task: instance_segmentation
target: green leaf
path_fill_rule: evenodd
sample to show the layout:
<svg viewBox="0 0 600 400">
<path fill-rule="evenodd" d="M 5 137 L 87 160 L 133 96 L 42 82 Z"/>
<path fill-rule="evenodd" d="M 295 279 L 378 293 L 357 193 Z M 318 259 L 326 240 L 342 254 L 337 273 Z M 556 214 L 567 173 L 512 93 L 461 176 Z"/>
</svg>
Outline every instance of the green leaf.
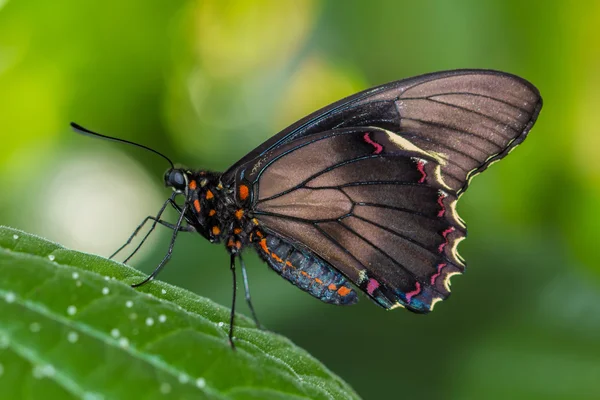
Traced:
<svg viewBox="0 0 600 400">
<path fill-rule="evenodd" d="M 227 341 L 229 310 L 185 290 L 156 281 L 135 290 L 129 286 L 144 276 L 132 268 L 100 257 L 73 251 L 38 237 L 5 227 L 0 227 L 0 386 L 3 398 L 197 398 L 220 399 L 358 399 L 350 387 L 307 353 L 279 335 L 255 328 L 252 321 L 240 315 L 236 316 L 236 352 L 231 349 Z"/>
</svg>

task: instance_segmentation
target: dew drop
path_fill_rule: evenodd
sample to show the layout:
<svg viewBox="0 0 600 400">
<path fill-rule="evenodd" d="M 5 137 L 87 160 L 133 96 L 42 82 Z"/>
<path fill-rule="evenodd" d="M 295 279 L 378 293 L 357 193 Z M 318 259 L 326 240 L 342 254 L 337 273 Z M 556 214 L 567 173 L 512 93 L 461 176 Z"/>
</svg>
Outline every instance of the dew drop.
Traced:
<svg viewBox="0 0 600 400">
<path fill-rule="evenodd" d="M 53 366 L 49 364 L 48 364 L 43 367 L 43 369 L 44 375 L 50 377 L 54 376 L 55 372 L 55 370 Z"/>
<path fill-rule="evenodd" d="M 67 309 L 67 314 L 73 316 L 71 315 L 75 315 L 77 311 L 77 308 L 73 305 L 69 305 Z"/>
<path fill-rule="evenodd" d="M 201 389 L 205 387 L 206 383 L 204 378 L 198 378 L 196 381 L 196 386 Z"/>
<path fill-rule="evenodd" d="M 126 307 L 128 308 L 132 308 L 133 304 L 133 301 L 129 300 L 127 300 L 125 304 Z"/>
<path fill-rule="evenodd" d="M 189 376 L 187 374 L 183 373 L 181 373 L 178 378 L 178 379 L 181 384 L 185 384 L 189 382 Z"/>
<path fill-rule="evenodd" d="M 76 343 L 78 340 L 78 333 L 74 331 L 70 331 L 67 336 L 67 340 L 71 343 Z"/>
<path fill-rule="evenodd" d="M 49 257 L 48 258 L 50 261 L 54 261 L 55 259 L 55 255 L 51 254 L 47 256 Z"/>
<path fill-rule="evenodd" d="M 32 373 L 35 379 L 41 379 L 45 377 L 50 377 L 54 376 L 55 372 L 55 370 L 53 366 L 49 364 L 45 364 L 47 365 L 38 365 L 34 367 Z"/>
<path fill-rule="evenodd" d="M 104 280 L 106 281 L 110 280 L 110 277 L 108 276 L 104 276 Z"/>
<path fill-rule="evenodd" d="M 159 315 L 158 319 L 160 323 L 164 323 L 167 319 L 166 315 L 162 314 L 160 315 Z"/>
<path fill-rule="evenodd" d="M 35 379 L 41 379 L 45 376 L 43 376 L 42 367 L 40 366 L 35 366 L 32 371 L 32 374 Z"/>
<path fill-rule="evenodd" d="M 120 335 L 120 331 L 117 328 L 113 328 L 110 333 L 112 337 L 116 339 L 117 337 L 118 339 Z"/>
<path fill-rule="evenodd" d="M 36 333 L 40 331 L 41 327 L 39 323 L 35 322 L 34 322 L 30 324 L 29 328 L 31 332 Z"/>
<path fill-rule="evenodd" d="M 15 301 L 16 297 L 14 293 L 12 292 L 7 292 L 5 296 L 5 301 L 8 303 L 13 303 Z"/>
<path fill-rule="evenodd" d="M 153 318 L 149 317 L 147 318 L 146 318 L 145 322 L 147 326 L 151 326 L 155 323 L 154 322 Z"/>
<path fill-rule="evenodd" d="M 110 293 L 110 289 L 108 287 L 104 287 L 102 290 L 102 294 L 104 295 L 108 295 Z"/>
<path fill-rule="evenodd" d="M 165 382 L 160 385 L 160 392 L 163 394 L 167 394 L 171 392 L 171 387 L 169 383 L 168 383 Z"/>
<path fill-rule="evenodd" d="M 223 322 L 219 322 L 218 325 L 219 327 L 223 327 L 224 325 L 224 323 Z"/>
<path fill-rule="evenodd" d="M 79 278 L 79 273 L 77 272 L 73 272 L 72 274 L 72 278 L 76 280 Z"/>
<path fill-rule="evenodd" d="M 164 289 L 162 289 L 161 292 L 163 295 L 167 293 L 168 292 Z"/>
<path fill-rule="evenodd" d="M 129 340 L 127 338 L 123 337 L 119 339 L 119 345 L 123 348 L 125 348 L 129 346 Z"/>
<path fill-rule="evenodd" d="M 19 240 L 19 236 L 15 234 L 13 235 L 13 239 L 17 240 L 18 238 Z"/>
</svg>

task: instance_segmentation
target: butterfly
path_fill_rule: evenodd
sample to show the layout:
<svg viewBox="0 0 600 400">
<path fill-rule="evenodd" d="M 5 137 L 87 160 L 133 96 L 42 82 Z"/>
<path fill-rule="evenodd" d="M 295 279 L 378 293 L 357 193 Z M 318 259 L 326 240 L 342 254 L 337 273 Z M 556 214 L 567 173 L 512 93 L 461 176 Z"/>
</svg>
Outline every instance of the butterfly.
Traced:
<svg viewBox="0 0 600 400">
<path fill-rule="evenodd" d="M 246 296 L 255 322 L 260 326 L 251 302 L 246 270 L 242 257 L 243 249 L 253 248 L 269 266 L 286 280 L 324 302 L 337 305 L 349 305 L 357 302 L 359 290 L 385 310 L 401 307 L 417 313 L 427 313 L 450 295 L 450 277 L 464 272 L 465 262 L 457 251 L 458 243 L 466 237 L 466 226 L 456 212 L 456 204 L 474 176 L 505 156 L 524 140 L 537 118 L 543 103 L 539 91 L 529 82 L 511 74 L 488 70 L 456 70 L 427 74 L 374 87 L 322 108 L 288 127 L 253 150 L 223 173 L 175 167 L 168 157 L 143 145 L 95 133 L 72 123 L 77 132 L 142 147 L 164 157 L 171 165 L 163 180 L 173 191 L 156 216 L 148 216 L 115 255 L 129 245 L 145 223 L 152 220 L 151 229 L 126 261 L 138 250 L 158 223 L 173 231 L 168 252 L 150 276 L 135 287 L 154 279 L 170 258 L 179 232 L 197 232 L 212 243 L 223 243 L 229 255 L 234 287 L 229 338 L 232 347 L 236 291 L 236 260 L 241 265 Z M 160 217 L 168 206 L 175 208 L 180 216 L 173 224 Z"/>
</svg>

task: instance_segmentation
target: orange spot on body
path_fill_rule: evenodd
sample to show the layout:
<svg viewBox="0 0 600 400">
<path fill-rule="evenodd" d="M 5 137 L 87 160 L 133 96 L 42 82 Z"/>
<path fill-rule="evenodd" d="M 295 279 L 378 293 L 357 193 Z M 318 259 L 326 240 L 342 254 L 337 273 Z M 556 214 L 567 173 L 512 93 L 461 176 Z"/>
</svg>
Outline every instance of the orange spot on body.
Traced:
<svg viewBox="0 0 600 400">
<path fill-rule="evenodd" d="M 292 267 L 293 267 L 293 266 L 290 261 L 286 261 L 286 265 Z"/>
<path fill-rule="evenodd" d="M 278 255 L 273 252 L 274 253 L 271 253 L 272 258 L 281 263 L 283 263 L 283 261 Z"/>
<path fill-rule="evenodd" d="M 234 246 L 234 242 L 232 238 L 231 238 L 228 240 L 227 247 L 232 247 Z"/>
<path fill-rule="evenodd" d="M 304 276 L 308 277 L 309 276 L 308 273 L 304 272 L 306 271 L 301 271 L 301 274 Z"/>
<path fill-rule="evenodd" d="M 261 238 L 265 237 L 264 236 L 262 232 L 258 231 L 256 231 L 256 235 Z"/>
<path fill-rule="evenodd" d="M 191 190 L 195 190 L 197 188 L 197 184 L 195 180 L 193 180 L 189 183 L 189 187 Z"/>
<path fill-rule="evenodd" d="M 323 284 L 322 280 L 318 279 L 320 278 L 315 278 L 315 281 L 319 284 Z"/>
<path fill-rule="evenodd" d="M 249 188 L 245 185 L 240 185 L 239 190 L 239 195 L 241 200 L 245 200 L 248 198 L 249 194 Z"/>
<path fill-rule="evenodd" d="M 332 285 L 331 283 L 328 287 L 329 290 L 337 290 L 337 286 L 336 285 L 332 283 Z"/>
<path fill-rule="evenodd" d="M 255 218 L 253 218 L 252 221 L 255 225 L 259 225 L 259 223 L 257 219 Z"/>
<path fill-rule="evenodd" d="M 243 209 L 238 209 L 235 213 L 235 217 L 239 220 L 241 220 L 244 214 L 244 213 Z"/>
<path fill-rule="evenodd" d="M 241 249 L 242 245 L 241 241 L 237 241 L 236 240 L 235 245 L 237 249 Z"/>
<path fill-rule="evenodd" d="M 213 193 L 209 190 L 207 190 L 206 195 L 206 199 L 209 200 L 213 198 L 214 197 Z"/>
<path fill-rule="evenodd" d="M 240 228 L 235 228 L 233 232 L 235 233 L 233 234 L 239 235 L 242 231 L 242 229 Z"/>
<path fill-rule="evenodd" d="M 194 200 L 193 204 L 195 209 L 198 213 L 202 210 L 201 209 L 200 203 L 198 199 L 197 199 L 195 200 Z"/>
<path fill-rule="evenodd" d="M 341 286 L 337 291 L 338 294 L 343 297 L 347 295 L 351 292 L 351 289 L 348 288 L 344 286 Z"/>
<path fill-rule="evenodd" d="M 264 252 L 268 254 L 270 254 L 270 252 L 268 248 L 266 243 L 266 239 L 261 239 L 263 240 L 260 240 L 259 244 Z"/>
<path fill-rule="evenodd" d="M 216 214 L 216 210 L 213 209 L 209 211 L 209 216 L 214 216 Z"/>
<path fill-rule="evenodd" d="M 221 232 L 219 227 L 218 226 L 214 226 L 213 225 L 212 230 L 213 235 L 219 235 L 220 233 Z"/>
</svg>

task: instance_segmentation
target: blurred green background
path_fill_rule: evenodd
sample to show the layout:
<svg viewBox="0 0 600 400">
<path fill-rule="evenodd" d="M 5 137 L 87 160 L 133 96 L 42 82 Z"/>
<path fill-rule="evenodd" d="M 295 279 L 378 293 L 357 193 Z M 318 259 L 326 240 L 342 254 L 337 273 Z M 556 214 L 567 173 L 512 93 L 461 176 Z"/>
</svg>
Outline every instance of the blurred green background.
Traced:
<svg viewBox="0 0 600 400">
<path fill-rule="evenodd" d="M 356 307 L 338 308 L 323 304 L 285 282 L 252 255 L 246 256 L 255 306 L 264 325 L 303 346 L 351 384 L 366 399 L 398 398 L 453 399 L 600 399 L 600 255 L 600 2 L 596 1 L 411 1 L 128 1 L 0 0 L 0 223 L 42 235 L 76 249 L 108 255 L 122 243 L 145 215 L 154 214 L 171 191 L 162 187 L 162 175 L 167 166 L 160 158 L 131 147 L 76 136 L 67 127 L 71 120 L 98 131 L 152 146 L 180 163 L 196 168 L 222 170 L 266 139 L 305 114 L 342 97 L 377 84 L 431 71 L 459 68 L 494 68 L 523 76 L 539 88 L 546 104 L 527 142 L 476 180 L 458 206 L 469 227 L 469 237 L 459 248 L 469 264 L 467 275 L 453 279 L 453 296 L 427 317 L 403 311 L 385 312 L 364 298 Z M 227 254 L 221 246 L 213 246 L 196 235 L 180 236 L 173 259 L 160 278 L 228 305 L 232 294 Z M 161 230 L 132 264 L 150 272 L 168 247 L 169 230 Z"/>
</svg>

